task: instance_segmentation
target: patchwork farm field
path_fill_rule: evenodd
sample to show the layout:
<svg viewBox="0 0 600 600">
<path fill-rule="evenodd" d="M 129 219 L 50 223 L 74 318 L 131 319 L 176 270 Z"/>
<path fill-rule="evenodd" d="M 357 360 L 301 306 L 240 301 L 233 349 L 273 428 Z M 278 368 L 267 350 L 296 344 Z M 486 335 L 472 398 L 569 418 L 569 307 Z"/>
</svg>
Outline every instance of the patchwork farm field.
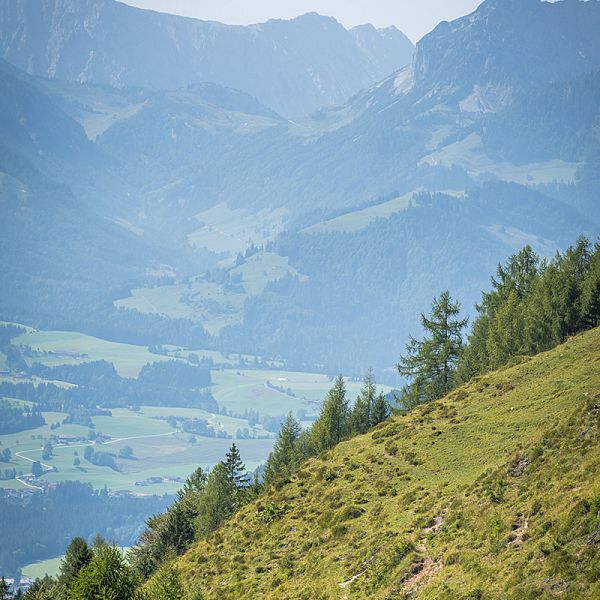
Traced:
<svg viewBox="0 0 600 600">
<path fill-rule="evenodd" d="M 95 432 L 111 438 L 100 444 L 87 441 L 88 428 L 78 425 L 63 425 L 51 430 L 51 424 L 60 423 L 67 415 L 63 413 L 43 413 L 47 425 L 24 432 L 0 436 L 1 448 L 10 448 L 12 453 L 11 464 L 2 465 L 6 468 L 14 468 L 25 475 L 29 474 L 33 461 L 40 461 L 46 470 L 42 480 L 50 482 L 73 480 L 90 483 L 96 488 L 107 487 L 112 490 L 125 490 L 146 494 L 175 493 L 181 486 L 181 482 L 171 481 L 176 478 L 184 479 L 199 466 L 209 468 L 222 459 L 232 443 L 232 439 L 192 436 L 170 426 L 166 421 L 159 418 L 173 415 L 190 418 L 224 418 L 225 424 L 222 429 L 232 431 L 238 420 L 189 409 L 143 407 L 135 413 L 126 409 L 114 409 L 111 416 L 94 417 Z M 255 469 L 268 455 L 274 441 L 272 437 L 265 439 L 247 439 L 235 440 L 249 469 Z M 119 470 L 93 464 L 83 458 L 86 446 L 92 447 L 95 452 L 113 453 Z M 82 438 L 72 443 L 54 443 L 52 458 L 42 459 L 43 445 L 53 436 Z M 22 488 L 28 483 L 17 480 L 0 481 L 0 487 Z M 119 458 L 119 451 L 127 445 L 134 451 L 131 459 Z M 165 478 L 161 482 L 144 485 L 135 485 L 152 477 Z"/>
<path fill-rule="evenodd" d="M 237 282 L 234 286 L 218 283 L 200 278 L 195 278 L 185 283 L 133 289 L 130 296 L 114 302 L 115 306 L 135 310 L 148 314 L 156 314 L 176 318 L 187 318 L 200 323 L 211 334 L 216 335 L 225 327 L 242 323 L 244 302 L 247 298 L 261 294 L 269 283 L 283 278 L 288 274 L 298 277 L 302 280 L 306 278 L 288 264 L 288 259 L 271 252 L 262 251 L 249 257 L 240 265 L 230 267 L 229 274 L 231 280 Z"/>
<path fill-rule="evenodd" d="M 142 494 L 175 493 L 181 486 L 181 481 L 199 466 L 210 468 L 224 457 L 232 442 L 236 442 L 248 469 L 253 470 L 266 460 L 274 442 L 274 422 L 291 412 L 307 426 L 318 413 L 320 406 L 332 383 L 327 375 L 262 368 L 243 368 L 238 365 L 252 363 L 255 357 L 223 354 L 170 346 L 163 347 L 165 354 L 154 354 L 145 347 L 108 341 L 76 332 L 46 331 L 24 328 L 26 332 L 10 340 L 11 344 L 20 350 L 28 365 L 39 362 L 48 366 L 73 365 L 100 360 L 111 362 L 122 377 L 136 378 L 145 364 L 174 359 L 189 364 L 189 354 L 212 359 L 217 368 L 211 369 L 211 385 L 204 392 L 210 391 L 220 410 L 212 412 L 196 407 L 143 406 L 134 408 L 110 408 L 111 416 L 92 416 L 93 426 L 65 423 L 67 412 L 42 412 L 47 425 L 18 433 L 0 435 L 0 450 L 11 449 L 11 462 L 0 464 L 1 470 L 15 469 L 20 478 L 0 480 L 0 488 L 43 487 L 44 483 L 74 480 L 90 483 L 97 489 L 106 486 L 113 491 L 126 490 Z M 51 384 L 66 388 L 77 387 L 69 382 L 45 380 L 27 373 L 10 372 L 0 375 L 0 382 L 15 384 L 31 383 L 35 386 Z M 100 466 L 85 458 L 86 447 L 92 447 L 94 451 L 113 454 L 115 465 Z M 32 466 L 37 460 L 41 463 L 45 471 L 40 482 L 29 478 Z M 362 383 L 347 381 L 348 395 L 351 400 L 355 399 Z M 214 432 L 214 436 L 188 426 L 193 421 L 204 424 Z M 33 407 L 32 402 L 11 398 L 3 398 L 14 405 Z M 53 446 L 53 456 L 43 459 L 43 447 L 49 441 Z M 128 446 L 134 454 L 126 459 L 121 451 Z"/>
<path fill-rule="evenodd" d="M 177 357 L 178 349 L 172 346 L 169 350 L 174 354 L 160 355 L 151 353 L 146 347 L 109 341 L 77 332 L 53 331 L 44 331 L 28 328 L 26 333 L 13 339 L 13 345 L 24 348 L 28 347 L 38 354 L 34 357 L 25 357 L 28 363 L 38 362 L 47 366 L 53 366 L 67 364 L 80 364 L 84 362 L 103 360 L 113 363 L 119 374 L 123 377 L 137 377 L 142 367 L 148 363 L 170 360 Z M 215 364 L 232 365 L 234 361 L 218 352 L 194 349 L 189 351 L 194 353 L 200 358 L 211 358 Z"/>
</svg>

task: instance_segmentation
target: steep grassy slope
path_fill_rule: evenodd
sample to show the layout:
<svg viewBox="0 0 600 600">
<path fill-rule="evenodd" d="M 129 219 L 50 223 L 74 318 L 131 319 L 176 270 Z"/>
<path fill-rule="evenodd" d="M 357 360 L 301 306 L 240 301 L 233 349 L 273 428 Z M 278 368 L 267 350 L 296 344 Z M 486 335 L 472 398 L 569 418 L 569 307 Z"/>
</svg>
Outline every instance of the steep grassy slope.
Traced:
<svg viewBox="0 0 600 600">
<path fill-rule="evenodd" d="M 342 444 L 335 450 L 306 464 L 297 475 L 246 508 L 206 542 L 198 544 L 178 562 L 188 586 L 209 598 L 484 598 L 600 598 L 600 462 L 600 328 L 574 338 L 556 349 L 473 381 L 445 399 L 388 422 L 369 434 Z"/>
</svg>

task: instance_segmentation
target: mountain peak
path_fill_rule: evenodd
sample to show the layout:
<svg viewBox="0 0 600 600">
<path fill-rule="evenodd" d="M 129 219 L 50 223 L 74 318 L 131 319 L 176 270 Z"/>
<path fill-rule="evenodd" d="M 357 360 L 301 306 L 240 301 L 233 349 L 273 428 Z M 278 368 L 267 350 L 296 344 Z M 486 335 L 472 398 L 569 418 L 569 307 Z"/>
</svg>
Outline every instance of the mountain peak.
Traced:
<svg viewBox="0 0 600 600">
<path fill-rule="evenodd" d="M 535 81 L 541 84 L 568 79 L 600 66 L 600 5 L 598 1 L 563 0 L 555 3 L 538 0 L 486 0 L 471 14 L 451 22 L 442 22 L 418 43 L 413 67 L 416 87 L 423 91 L 435 87 L 457 95 L 471 93 L 475 87 L 501 87 L 506 90 Z"/>
<path fill-rule="evenodd" d="M 114 87 L 143 87 L 157 90 L 178 89 L 199 81 L 213 81 L 221 85 L 242 90 L 279 114 L 291 117 L 309 113 L 321 107 L 343 103 L 355 93 L 375 83 L 411 60 L 413 49 L 391 36 L 383 38 L 374 32 L 374 41 L 367 44 L 357 43 L 356 36 L 332 17 L 310 12 L 291 20 L 279 20 L 251 26 L 234 26 L 139 9 L 113 0 L 4 0 L 0 4 L 0 57 L 33 75 L 87 83 L 108 84 Z"/>
</svg>

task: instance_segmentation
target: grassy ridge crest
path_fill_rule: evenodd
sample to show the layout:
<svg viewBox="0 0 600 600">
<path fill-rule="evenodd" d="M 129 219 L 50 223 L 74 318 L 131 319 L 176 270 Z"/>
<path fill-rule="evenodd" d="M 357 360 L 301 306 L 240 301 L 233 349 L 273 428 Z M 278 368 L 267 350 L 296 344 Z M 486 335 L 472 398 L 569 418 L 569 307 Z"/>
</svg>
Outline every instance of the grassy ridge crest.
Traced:
<svg viewBox="0 0 600 600">
<path fill-rule="evenodd" d="M 532 358 L 515 359 L 511 366 L 475 379 L 443 399 L 386 422 L 368 434 L 343 443 L 318 458 L 309 461 L 288 481 L 280 481 L 206 540 L 197 544 L 177 562 L 189 590 L 208 598 L 456 598 L 600 598 L 600 480 L 600 328 L 577 336 L 555 349 Z"/>
</svg>

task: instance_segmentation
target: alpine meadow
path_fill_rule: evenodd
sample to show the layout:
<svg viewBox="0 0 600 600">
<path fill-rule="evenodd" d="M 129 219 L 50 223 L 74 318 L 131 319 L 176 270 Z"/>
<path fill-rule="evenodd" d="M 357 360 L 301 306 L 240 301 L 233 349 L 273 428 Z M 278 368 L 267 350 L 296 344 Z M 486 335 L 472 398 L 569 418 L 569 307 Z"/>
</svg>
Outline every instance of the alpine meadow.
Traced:
<svg viewBox="0 0 600 600">
<path fill-rule="evenodd" d="M 299 0 L 222 4 L 159 0 L 1 0 L 0 5 L 0 600 L 600 600 L 600 0 L 371 1 Z M 410 38 L 426 23 L 436 26 L 419 40 Z M 233 23 L 209 20 L 219 13 Z"/>
</svg>

